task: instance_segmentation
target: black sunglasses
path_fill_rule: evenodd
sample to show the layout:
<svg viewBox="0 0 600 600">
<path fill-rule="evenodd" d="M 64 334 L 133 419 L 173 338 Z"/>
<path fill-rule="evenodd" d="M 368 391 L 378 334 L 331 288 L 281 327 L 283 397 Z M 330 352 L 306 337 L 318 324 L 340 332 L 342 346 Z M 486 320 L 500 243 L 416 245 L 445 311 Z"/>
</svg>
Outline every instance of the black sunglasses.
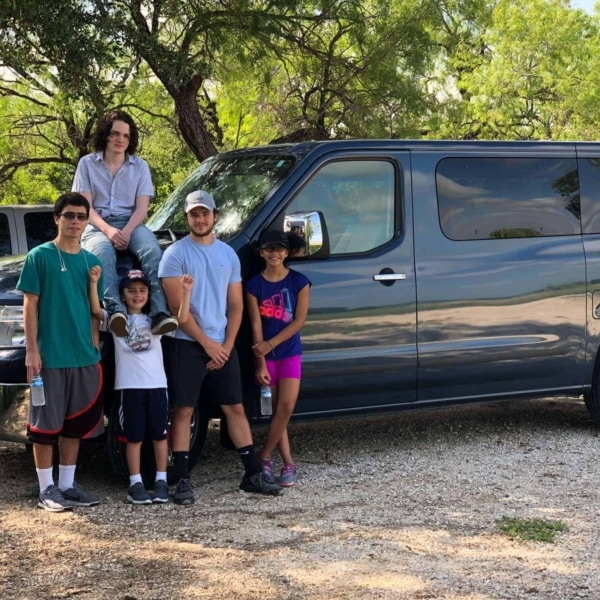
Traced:
<svg viewBox="0 0 600 600">
<path fill-rule="evenodd" d="M 76 220 L 80 221 L 84 221 L 88 220 L 88 215 L 83 213 L 67 212 L 63 213 L 62 212 L 59 216 L 71 221 Z"/>
</svg>

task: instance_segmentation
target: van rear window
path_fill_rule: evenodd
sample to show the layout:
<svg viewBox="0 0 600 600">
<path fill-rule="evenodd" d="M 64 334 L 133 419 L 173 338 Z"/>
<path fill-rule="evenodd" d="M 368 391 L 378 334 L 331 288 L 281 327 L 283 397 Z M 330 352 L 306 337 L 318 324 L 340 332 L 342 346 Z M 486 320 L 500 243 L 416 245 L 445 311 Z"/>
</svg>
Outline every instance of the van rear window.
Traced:
<svg viewBox="0 0 600 600">
<path fill-rule="evenodd" d="M 575 235 L 581 233 L 580 214 L 580 195 L 576 159 L 516 157 L 451 157 L 439 161 L 436 171 L 436 184 L 440 223 L 444 235 L 453 240 L 470 240 Z"/>
</svg>

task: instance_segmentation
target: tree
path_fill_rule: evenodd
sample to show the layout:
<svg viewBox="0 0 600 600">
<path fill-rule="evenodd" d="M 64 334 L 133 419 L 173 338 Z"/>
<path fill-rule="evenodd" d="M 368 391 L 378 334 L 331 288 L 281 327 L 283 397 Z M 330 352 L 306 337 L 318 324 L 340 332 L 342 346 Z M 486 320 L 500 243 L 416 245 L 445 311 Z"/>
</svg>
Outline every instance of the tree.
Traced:
<svg viewBox="0 0 600 600">
<path fill-rule="evenodd" d="M 217 73 L 222 85 L 218 91 L 218 104 L 226 139 L 234 146 L 243 138 L 255 140 L 259 130 L 270 134 L 271 141 L 296 141 L 337 137 L 395 137 L 416 133 L 419 115 L 424 112 L 421 88 L 429 57 L 430 44 L 426 29 L 429 17 L 428 3 L 417 0 L 387 2 L 340 2 L 317 5 L 306 4 L 304 10 L 316 18 L 282 24 L 268 50 L 251 42 L 239 65 L 229 63 Z"/>
<path fill-rule="evenodd" d="M 582 11 L 571 8 L 567 0 L 497 0 L 479 5 L 479 12 L 466 12 L 466 5 L 457 4 L 451 27 L 446 28 L 445 57 L 441 79 L 449 93 L 439 112 L 432 120 L 433 136 L 490 139 L 592 139 L 600 124 L 598 102 L 598 22 Z"/>
</svg>

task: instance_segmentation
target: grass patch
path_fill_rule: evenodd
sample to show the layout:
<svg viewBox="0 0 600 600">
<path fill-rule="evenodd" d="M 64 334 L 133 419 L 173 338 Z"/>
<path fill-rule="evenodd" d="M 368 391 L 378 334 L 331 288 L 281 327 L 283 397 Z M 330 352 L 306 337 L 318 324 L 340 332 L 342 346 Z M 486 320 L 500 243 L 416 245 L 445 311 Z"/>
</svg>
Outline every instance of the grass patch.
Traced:
<svg viewBox="0 0 600 600">
<path fill-rule="evenodd" d="M 504 516 L 495 521 L 500 530 L 514 540 L 520 542 L 533 541 L 551 543 L 555 541 L 557 533 L 567 531 L 567 526 L 560 521 L 556 521 L 541 519 L 529 519 L 513 518 Z"/>
</svg>

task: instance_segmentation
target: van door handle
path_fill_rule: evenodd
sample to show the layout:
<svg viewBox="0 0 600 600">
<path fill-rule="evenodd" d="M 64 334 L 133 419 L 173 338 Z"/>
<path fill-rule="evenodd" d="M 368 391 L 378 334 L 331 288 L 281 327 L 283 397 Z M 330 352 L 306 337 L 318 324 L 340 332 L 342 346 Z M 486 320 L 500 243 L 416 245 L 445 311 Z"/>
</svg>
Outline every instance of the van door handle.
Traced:
<svg viewBox="0 0 600 600">
<path fill-rule="evenodd" d="M 386 286 L 392 285 L 397 280 L 406 280 L 406 274 L 402 273 L 395 273 L 392 269 L 388 268 L 384 268 L 377 274 L 373 275 L 373 280 L 381 283 Z"/>
</svg>

